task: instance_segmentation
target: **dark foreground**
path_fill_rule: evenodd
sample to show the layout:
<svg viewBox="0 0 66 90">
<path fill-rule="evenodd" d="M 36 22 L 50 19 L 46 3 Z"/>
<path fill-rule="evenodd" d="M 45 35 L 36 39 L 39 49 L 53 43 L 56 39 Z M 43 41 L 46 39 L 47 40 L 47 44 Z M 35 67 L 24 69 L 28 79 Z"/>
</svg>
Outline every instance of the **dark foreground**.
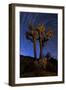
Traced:
<svg viewBox="0 0 66 90">
<path fill-rule="evenodd" d="M 35 60 L 35 59 L 31 57 L 27 57 L 26 55 L 26 57 L 21 55 L 20 58 L 20 78 L 27 77 L 34 77 L 47 76 L 57 76 L 57 60 L 52 58 L 49 59 L 51 60 L 42 60 L 38 59 L 40 60 Z"/>
</svg>

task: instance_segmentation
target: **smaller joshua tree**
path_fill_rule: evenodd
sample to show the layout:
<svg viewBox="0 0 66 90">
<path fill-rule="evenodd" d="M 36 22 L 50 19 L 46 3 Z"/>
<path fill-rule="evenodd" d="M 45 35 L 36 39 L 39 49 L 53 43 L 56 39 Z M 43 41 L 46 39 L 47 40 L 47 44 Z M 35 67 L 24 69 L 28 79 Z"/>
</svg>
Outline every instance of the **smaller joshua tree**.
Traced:
<svg viewBox="0 0 66 90">
<path fill-rule="evenodd" d="M 34 58 L 37 59 L 36 52 L 36 41 L 38 32 L 37 32 L 32 24 L 30 24 L 28 28 L 30 29 L 28 30 L 30 31 L 26 32 L 26 38 L 31 41 L 33 42 L 34 46 Z"/>
</svg>

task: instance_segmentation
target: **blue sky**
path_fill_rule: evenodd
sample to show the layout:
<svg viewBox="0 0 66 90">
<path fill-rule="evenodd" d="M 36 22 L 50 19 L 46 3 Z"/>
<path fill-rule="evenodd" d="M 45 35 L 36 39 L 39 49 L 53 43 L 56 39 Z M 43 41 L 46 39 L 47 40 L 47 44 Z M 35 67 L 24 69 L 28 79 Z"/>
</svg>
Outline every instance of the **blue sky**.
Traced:
<svg viewBox="0 0 66 90">
<path fill-rule="evenodd" d="M 57 44 L 58 40 L 57 42 L 58 38 L 58 20 L 57 22 L 58 18 L 57 14 L 43 13 L 38 13 L 24 12 L 20 12 L 20 55 L 29 56 L 34 57 L 33 44 L 31 41 L 26 39 L 26 34 L 25 36 L 26 31 L 29 31 L 28 26 L 30 22 L 35 26 L 37 26 L 39 24 L 44 24 L 46 27 L 46 32 L 50 26 L 51 27 L 53 32 L 54 32 L 54 36 L 47 42 L 47 45 L 46 43 L 43 49 L 43 53 L 44 57 L 49 51 L 52 56 L 53 57 L 57 59 L 57 51 L 58 53 L 57 49 L 58 51 Z M 39 42 L 37 41 L 36 45 L 36 49 L 37 53 L 36 51 L 37 55 L 37 58 L 39 58 L 40 50 L 39 46 Z"/>
</svg>

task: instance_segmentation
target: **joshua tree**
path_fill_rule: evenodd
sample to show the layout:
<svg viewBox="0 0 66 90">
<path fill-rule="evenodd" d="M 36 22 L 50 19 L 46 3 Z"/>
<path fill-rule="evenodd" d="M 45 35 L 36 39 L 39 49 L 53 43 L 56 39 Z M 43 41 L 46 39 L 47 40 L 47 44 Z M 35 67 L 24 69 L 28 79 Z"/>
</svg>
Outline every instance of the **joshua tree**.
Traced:
<svg viewBox="0 0 66 90">
<path fill-rule="evenodd" d="M 45 30 L 46 30 L 44 25 L 43 24 L 39 24 L 36 30 L 37 30 L 38 34 L 39 34 L 39 38 L 40 48 L 40 58 L 42 58 L 43 57 L 42 52 L 44 45 L 45 41 L 46 42 L 52 37 L 53 33 L 50 29 L 47 33 Z"/>
<path fill-rule="evenodd" d="M 48 52 L 46 56 L 47 60 L 50 60 L 51 58 L 51 54 Z"/>
<path fill-rule="evenodd" d="M 39 39 L 40 47 L 40 57 L 41 59 L 43 55 L 42 54 L 43 45 L 42 44 L 44 43 L 42 43 L 44 39 L 45 30 L 45 26 L 44 28 L 43 24 L 40 24 L 37 29 L 36 29 L 39 35 Z"/>
<path fill-rule="evenodd" d="M 40 46 L 40 58 L 42 58 L 43 57 L 42 52 L 44 45 L 45 41 L 46 42 L 52 37 L 53 33 L 49 28 L 48 32 L 46 32 L 45 25 L 41 24 L 40 23 L 36 29 L 31 23 L 29 26 L 29 30 L 30 31 L 26 32 L 26 38 L 32 41 L 34 45 L 34 54 L 35 60 L 37 58 L 36 55 L 36 40 L 39 40 Z"/>
<path fill-rule="evenodd" d="M 34 58 L 36 59 L 37 58 L 36 53 L 36 41 L 38 32 L 37 32 L 32 24 L 30 24 L 29 26 L 29 30 L 30 31 L 26 32 L 26 38 L 32 41 L 34 45 Z"/>
</svg>

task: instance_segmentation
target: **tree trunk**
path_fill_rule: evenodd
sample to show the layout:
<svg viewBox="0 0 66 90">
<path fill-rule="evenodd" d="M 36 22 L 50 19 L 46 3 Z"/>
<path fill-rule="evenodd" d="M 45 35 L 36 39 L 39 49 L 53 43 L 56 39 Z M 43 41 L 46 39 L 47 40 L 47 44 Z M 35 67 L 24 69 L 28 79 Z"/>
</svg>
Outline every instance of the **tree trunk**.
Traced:
<svg viewBox="0 0 66 90">
<path fill-rule="evenodd" d="M 40 44 L 40 58 L 42 59 L 43 54 L 42 53 L 42 40 L 41 37 L 39 42 Z"/>
<path fill-rule="evenodd" d="M 36 39 L 35 38 L 33 39 L 34 43 L 33 41 L 34 45 L 34 55 L 35 61 L 37 59 L 36 52 Z"/>
</svg>

